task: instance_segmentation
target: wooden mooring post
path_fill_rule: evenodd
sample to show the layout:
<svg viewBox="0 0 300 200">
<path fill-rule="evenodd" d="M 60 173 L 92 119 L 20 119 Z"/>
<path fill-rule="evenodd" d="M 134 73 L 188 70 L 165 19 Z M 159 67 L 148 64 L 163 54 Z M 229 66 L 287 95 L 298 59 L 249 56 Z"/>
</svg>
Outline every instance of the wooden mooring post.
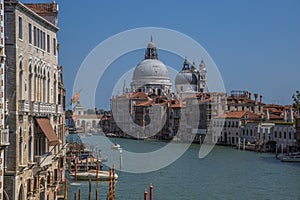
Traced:
<svg viewBox="0 0 300 200">
<path fill-rule="evenodd" d="M 78 194 L 78 200 L 81 200 L 81 189 L 79 187 Z"/>
<path fill-rule="evenodd" d="M 91 177 L 89 180 L 89 200 L 92 200 L 92 190 L 91 181 Z"/>
</svg>

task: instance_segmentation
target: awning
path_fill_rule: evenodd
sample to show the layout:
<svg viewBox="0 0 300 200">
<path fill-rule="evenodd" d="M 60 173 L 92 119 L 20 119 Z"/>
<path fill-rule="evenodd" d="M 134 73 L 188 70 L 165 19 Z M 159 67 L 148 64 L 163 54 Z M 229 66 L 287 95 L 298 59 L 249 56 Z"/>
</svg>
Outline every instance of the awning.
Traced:
<svg viewBox="0 0 300 200">
<path fill-rule="evenodd" d="M 49 145 L 51 146 L 55 146 L 55 145 L 59 144 L 59 140 L 52 127 L 50 123 L 50 120 L 46 118 L 36 118 L 36 120 L 43 132 L 49 141 Z"/>
</svg>

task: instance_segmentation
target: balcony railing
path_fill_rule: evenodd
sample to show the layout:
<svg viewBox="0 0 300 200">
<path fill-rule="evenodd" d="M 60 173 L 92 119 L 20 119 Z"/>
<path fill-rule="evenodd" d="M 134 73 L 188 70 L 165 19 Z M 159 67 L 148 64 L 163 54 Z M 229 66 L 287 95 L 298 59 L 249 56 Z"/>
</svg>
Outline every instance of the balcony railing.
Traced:
<svg viewBox="0 0 300 200">
<path fill-rule="evenodd" d="M 53 161 L 52 162 L 52 157 L 53 157 L 51 153 L 47 153 L 39 156 L 35 156 L 35 161 L 39 167 L 43 167 L 46 166 L 51 165 Z"/>
<path fill-rule="evenodd" d="M 29 112 L 29 107 L 30 109 L 29 102 L 30 101 L 25 100 L 19 100 L 19 111 L 22 112 Z"/>
<path fill-rule="evenodd" d="M 7 129 L 2 129 L 4 130 L 0 130 L 0 146 L 8 146 L 9 144 L 9 130 Z"/>
<path fill-rule="evenodd" d="M 30 108 L 31 112 L 36 113 L 40 112 L 39 111 L 39 103 L 34 101 L 31 102 L 31 107 Z"/>
<path fill-rule="evenodd" d="M 62 105 L 56 105 L 56 110 L 57 114 L 62 114 L 63 113 L 63 109 Z"/>
<path fill-rule="evenodd" d="M 53 104 L 52 103 L 38 102 L 32 101 L 30 104 L 30 111 L 32 115 L 50 114 L 59 114 L 63 113 L 63 109 L 61 105 Z"/>
</svg>

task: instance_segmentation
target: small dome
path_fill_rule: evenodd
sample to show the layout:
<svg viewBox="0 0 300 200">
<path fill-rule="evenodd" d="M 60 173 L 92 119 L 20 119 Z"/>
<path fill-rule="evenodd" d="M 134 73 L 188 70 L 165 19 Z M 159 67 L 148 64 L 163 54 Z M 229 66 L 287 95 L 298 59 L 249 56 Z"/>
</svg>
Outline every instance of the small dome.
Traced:
<svg viewBox="0 0 300 200">
<path fill-rule="evenodd" d="M 197 85 L 197 76 L 190 70 L 182 70 L 184 71 L 179 72 L 176 77 L 175 80 L 175 85 L 180 85 L 178 84 L 187 85 Z"/>
</svg>

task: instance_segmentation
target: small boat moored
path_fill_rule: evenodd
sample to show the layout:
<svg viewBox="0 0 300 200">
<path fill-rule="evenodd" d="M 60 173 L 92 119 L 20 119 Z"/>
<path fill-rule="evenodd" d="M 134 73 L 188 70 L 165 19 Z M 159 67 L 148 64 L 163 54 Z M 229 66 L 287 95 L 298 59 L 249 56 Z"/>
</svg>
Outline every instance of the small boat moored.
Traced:
<svg viewBox="0 0 300 200">
<path fill-rule="evenodd" d="M 75 173 L 69 174 L 73 177 L 75 177 L 76 175 L 77 180 L 87 180 L 91 179 L 92 181 L 96 181 L 97 179 L 100 181 L 109 181 L 110 179 L 110 175 L 108 171 L 101 171 L 99 170 L 97 175 L 97 170 L 88 170 L 90 171 L 82 172 L 77 172 L 75 176 Z M 115 172 L 114 177 L 117 181 L 118 177 L 118 176 Z M 98 175 L 98 178 L 97 177 Z"/>
</svg>

